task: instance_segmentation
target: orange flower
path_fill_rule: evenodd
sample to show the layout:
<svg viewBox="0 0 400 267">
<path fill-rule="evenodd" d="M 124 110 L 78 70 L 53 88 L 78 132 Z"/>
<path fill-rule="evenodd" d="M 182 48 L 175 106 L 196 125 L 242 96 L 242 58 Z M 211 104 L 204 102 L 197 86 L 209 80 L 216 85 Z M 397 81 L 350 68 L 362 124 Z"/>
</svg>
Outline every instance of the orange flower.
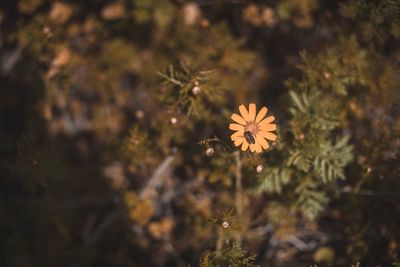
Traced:
<svg viewBox="0 0 400 267">
<path fill-rule="evenodd" d="M 256 105 L 250 102 L 248 111 L 244 105 L 240 105 L 239 109 L 241 116 L 235 113 L 232 114 L 231 118 L 235 123 L 231 123 L 228 128 L 236 132 L 231 135 L 232 142 L 233 141 L 235 146 L 241 146 L 242 151 L 246 151 L 249 147 L 251 152 L 261 153 L 263 149 L 268 149 L 269 147 L 267 140 L 275 141 L 277 137 L 272 131 L 276 130 L 276 124 L 271 123 L 275 120 L 275 116 L 269 116 L 264 119 L 265 115 L 266 115 L 268 110 L 266 107 L 262 107 L 260 111 L 256 115 Z"/>
</svg>

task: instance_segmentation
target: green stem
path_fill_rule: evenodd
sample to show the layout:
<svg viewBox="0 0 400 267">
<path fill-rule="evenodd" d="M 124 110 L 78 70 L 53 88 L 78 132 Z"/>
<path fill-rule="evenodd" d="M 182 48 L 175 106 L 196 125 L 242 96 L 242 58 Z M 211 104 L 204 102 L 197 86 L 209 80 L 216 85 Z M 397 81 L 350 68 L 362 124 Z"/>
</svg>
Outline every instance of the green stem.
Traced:
<svg viewBox="0 0 400 267">
<path fill-rule="evenodd" d="M 240 154 L 239 150 L 235 152 L 236 156 L 236 184 L 236 195 L 235 197 L 236 209 L 238 221 L 241 225 L 242 222 L 243 208 L 243 198 L 242 177 L 242 163 Z M 240 231 L 239 231 L 236 238 L 239 245 L 241 244 L 241 235 Z"/>
<path fill-rule="evenodd" d="M 222 253 L 221 253 L 223 242 L 223 235 L 221 230 L 219 228 L 218 233 L 218 238 L 216 242 L 216 256 L 217 258 L 221 256 Z"/>
</svg>

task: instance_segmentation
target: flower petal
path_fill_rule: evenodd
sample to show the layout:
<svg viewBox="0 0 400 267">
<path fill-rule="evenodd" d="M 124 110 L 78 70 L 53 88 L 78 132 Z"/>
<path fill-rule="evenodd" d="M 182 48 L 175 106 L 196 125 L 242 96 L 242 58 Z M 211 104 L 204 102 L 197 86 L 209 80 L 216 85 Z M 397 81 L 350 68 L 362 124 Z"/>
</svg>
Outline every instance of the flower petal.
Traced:
<svg viewBox="0 0 400 267">
<path fill-rule="evenodd" d="M 256 148 L 256 145 L 254 144 L 250 144 L 250 150 L 251 152 L 255 152 Z"/>
<path fill-rule="evenodd" d="M 258 114 L 257 115 L 256 120 L 255 118 L 255 122 L 259 122 L 264 118 L 268 111 L 269 110 L 265 107 L 262 107 Z"/>
<path fill-rule="evenodd" d="M 247 110 L 245 106 L 244 105 L 240 105 L 239 108 L 240 113 L 244 119 L 244 120 L 249 121 L 250 121 L 249 119 L 249 115 Z"/>
<path fill-rule="evenodd" d="M 264 125 L 260 125 L 261 130 L 266 131 L 272 131 L 276 130 L 277 127 L 276 124 L 262 124 Z"/>
<path fill-rule="evenodd" d="M 261 131 L 257 134 L 267 139 L 268 140 L 275 141 L 277 138 L 278 137 L 274 134 L 270 132 L 265 131 Z"/>
<path fill-rule="evenodd" d="M 231 117 L 231 119 L 237 123 L 242 124 L 240 125 L 245 125 L 247 122 L 239 115 L 235 113 L 233 113 Z"/>
<path fill-rule="evenodd" d="M 232 124 L 229 124 L 229 129 L 236 131 L 242 131 L 244 130 L 244 126 L 239 124 L 234 123 L 230 123 Z"/>
<path fill-rule="evenodd" d="M 249 106 L 249 121 L 254 121 L 256 116 L 256 105 L 254 103 L 250 103 Z"/>
<path fill-rule="evenodd" d="M 237 131 L 231 135 L 231 140 L 234 141 L 239 138 L 243 138 L 243 133 L 241 131 Z"/>
<path fill-rule="evenodd" d="M 236 146 L 240 146 L 244 141 L 244 138 L 238 138 L 234 141 L 234 145 Z"/>
<path fill-rule="evenodd" d="M 262 152 L 262 148 L 260 144 L 261 143 L 256 143 L 255 146 L 255 150 L 257 153 L 261 153 Z"/>
<path fill-rule="evenodd" d="M 243 142 L 242 145 L 241 149 L 242 151 L 246 151 L 247 150 L 249 146 L 247 142 Z"/>
<path fill-rule="evenodd" d="M 259 143 L 262 147 L 263 149 L 267 149 L 269 148 L 269 144 L 268 143 L 265 139 L 265 138 L 259 135 L 256 136 L 257 143 Z"/>
<path fill-rule="evenodd" d="M 267 124 L 268 124 L 274 121 L 275 119 L 275 117 L 273 116 L 269 116 L 260 122 L 259 123 L 260 125 Z"/>
</svg>

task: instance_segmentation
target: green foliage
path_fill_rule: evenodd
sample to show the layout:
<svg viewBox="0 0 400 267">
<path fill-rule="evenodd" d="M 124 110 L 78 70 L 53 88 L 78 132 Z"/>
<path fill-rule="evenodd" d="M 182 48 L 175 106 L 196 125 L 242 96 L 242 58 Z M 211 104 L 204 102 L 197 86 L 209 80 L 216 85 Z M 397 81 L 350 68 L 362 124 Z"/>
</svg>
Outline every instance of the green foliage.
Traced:
<svg viewBox="0 0 400 267">
<path fill-rule="evenodd" d="M 0 99 L 0 237 L 0 266 L 185 266 L 189 264 L 205 266 L 256 266 L 256 261 L 263 266 L 307 266 L 315 262 L 350 264 L 360 260 L 357 266 L 391 265 L 399 256 L 398 224 L 398 195 L 400 167 L 399 70 L 400 5 L 398 0 L 367 1 L 348 0 L 337 3 L 322 0 L 242 1 L 101 0 L 87 1 L 16 0 L 0 5 L 0 77 L 3 93 Z M 278 139 L 263 154 L 243 153 L 230 141 L 229 118 L 239 105 L 251 102 L 267 108 L 276 118 Z M 217 220 L 209 220 L 229 209 Z"/>
<path fill-rule="evenodd" d="M 310 177 L 303 177 L 301 183 L 296 187 L 295 193 L 298 199 L 296 203 L 307 218 L 315 218 L 323 210 L 326 205 L 328 201 L 326 194 L 318 189 L 318 184 L 311 180 Z"/>
<path fill-rule="evenodd" d="M 139 162 L 140 160 L 144 160 L 148 153 L 151 147 L 151 145 L 148 139 L 148 134 L 144 132 L 140 131 L 138 127 L 133 127 L 130 131 L 129 135 L 125 140 L 123 143 L 122 148 L 121 147 L 122 152 L 128 160 L 133 166 Z"/>
<path fill-rule="evenodd" d="M 291 91 L 289 93 L 293 104 L 289 110 L 293 117 L 292 124 L 294 129 L 299 132 L 311 129 L 308 131 L 312 134 L 314 130 L 320 134 L 332 130 L 339 125 L 337 108 L 340 107 L 334 98 L 324 96 L 317 92 L 312 91 L 307 93 L 306 92 L 298 93 Z"/>
<path fill-rule="evenodd" d="M 253 267 L 260 266 L 255 264 L 255 256 L 248 256 L 248 253 L 237 245 L 233 243 L 233 245 L 227 248 L 222 251 L 219 251 L 211 253 L 207 253 L 201 258 L 200 263 L 200 267 L 220 267 L 224 266 L 233 267 L 243 267 L 241 266 L 249 267 Z"/>
<path fill-rule="evenodd" d="M 295 192 L 298 200 L 294 203 L 308 218 L 315 218 L 328 202 L 327 192 L 321 190 L 324 183 L 331 183 L 339 179 L 345 179 L 344 169 L 353 159 L 352 148 L 349 144 L 349 138 L 345 136 L 338 136 L 336 130 L 340 125 L 340 115 L 338 111 L 343 107 L 340 101 L 347 93 L 347 88 L 358 81 L 354 79 L 354 71 L 349 71 L 356 66 L 351 64 L 343 67 L 335 60 L 332 52 L 327 55 L 328 60 L 323 60 L 319 55 L 313 60 L 306 53 L 302 53 L 303 63 L 299 67 L 304 76 L 301 81 L 289 80 L 285 84 L 289 88 L 290 104 L 289 111 L 291 115 L 290 128 L 283 134 L 287 140 L 280 149 L 283 165 L 268 172 L 262 177 L 258 190 L 261 191 L 281 193 L 284 185 L 296 186 Z M 325 76 L 323 70 L 331 68 L 329 73 L 336 73 L 335 77 L 316 78 Z M 363 54 L 357 62 L 362 62 Z M 333 60 L 334 64 L 330 63 L 329 58 Z M 349 47 L 356 48 L 354 44 Z M 334 137 L 338 141 L 332 141 Z M 286 151 L 289 153 L 284 157 Z"/>
<path fill-rule="evenodd" d="M 343 137 L 335 143 L 331 145 L 330 141 L 326 144 L 321 145 L 321 154 L 316 156 L 313 162 L 313 172 L 324 182 L 329 182 L 335 180 L 339 178 L 343 179 L 345 178 L 344 171 L 344 167 L 353 159 L 352 148 L 348 144 L 348 137 Z"/>
<path fill-rule="evenodd" d="M 399 15 L 400 7 L 400 3 L 395 0 L 385 0 L 376 2 L 372 2 L 356 0 L 352 0 L 345 3 L 341 3 L 341 12 L 345 18 L 347 17 L 357 22 L 362 37 L 370 41 L 375 41 L 381 44 L 388 38 L 388 35 L 398 38 L 400 37 L 400 19 Z"/>
<path fill-rule="evenodd" d="M 265 172 L 265 176 L 264 174 L 260 180 L 261 180 L 256 189 L 258 193 L 264 192 L 271 193 L 282 193 L 282 191 L 283 187 L 289 183 L 291 178 L 291 169 L 287 168 L 282 168 L 274 167 L 272 168 L 268 168 Z"/>
<path fill-rule="evenodd" d="M 361 49 L 355 36 L 352 35 L 348 38 L 344 38 L 337 43 L 335 47 L 329 48 L 319 55 L 311 56 L 305 51 L 301 52 L 300 54 L 302 61 L 297 67 L 303 72 L 305 85 L 301 85 L 298 87 L 318 87 L 319 90 L 326 90 L 325 93 L 331 92 L 333 95 L 344 96 L 348 93 L 349 87 L 356 84 L 362 85 L 366 83 L 368 76 L 365 72 L 365 70 L 368 66 L 365 49 Z M 295 85 L 288 84 L 288 88 Z"/>
<path fill-rule="evenodd" d="M 171 64 L 166 73 L 158 73 L 163 79 L 167 87 L 166 89 L 166 93 L 161 96 L 161 101 L 165 102 L 172 110 L 178 109 L 190 115 L 200 116 L 200 114 L 205 114 L 208 102 L 212 99 L 221 98 L 223 92 L 219 91 L 207 84 L 209 77 L 213 72 L 209 70 L 193 69 L 181 60 L 178 70 L 174 68 Z"/>
</svg>

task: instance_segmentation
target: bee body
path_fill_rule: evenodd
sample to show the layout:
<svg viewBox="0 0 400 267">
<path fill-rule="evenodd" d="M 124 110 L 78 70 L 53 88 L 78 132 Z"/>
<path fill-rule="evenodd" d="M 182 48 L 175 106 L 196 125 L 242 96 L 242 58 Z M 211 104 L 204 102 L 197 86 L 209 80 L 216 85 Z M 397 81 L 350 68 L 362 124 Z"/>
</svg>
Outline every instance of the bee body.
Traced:
<svg viewBox="0 0 400 267">
<path fill-rule="evenodd" d="M 255 139 L 251 132 L 249 131 L 245 131 L 244 134 L 244 136 L 246 140 L 249 144 L 255 144 Z"/>
</svg>

